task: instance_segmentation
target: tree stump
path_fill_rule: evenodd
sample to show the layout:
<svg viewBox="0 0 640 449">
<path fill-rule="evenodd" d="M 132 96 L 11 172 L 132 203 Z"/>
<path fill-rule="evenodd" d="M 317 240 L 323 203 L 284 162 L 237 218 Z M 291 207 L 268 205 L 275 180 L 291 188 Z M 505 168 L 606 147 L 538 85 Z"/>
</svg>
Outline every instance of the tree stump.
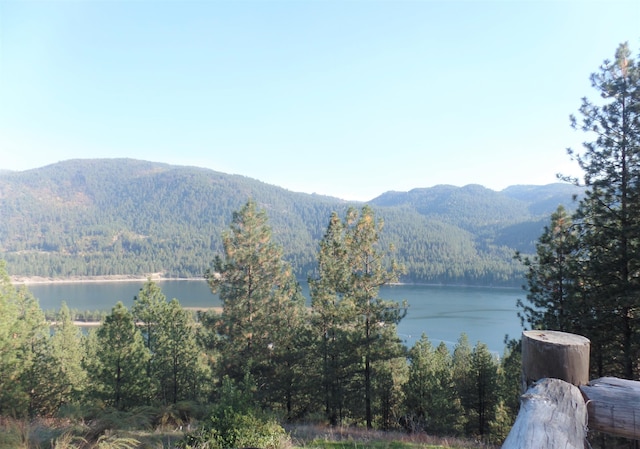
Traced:
<svg viewBox="0 0 640 449">
<path fill-rule="evenodd" d="M 521 408 L 516 420 L 501 449 L 532 449 L 549 448 L 584 449 L 587 433 L 587 408 L 579 389 L 575 386 L 558 379 L 545 378 L 531 387 L 521 398 Z"/>
<path fill-rule="evenodd" d="M 590 342 L 586 337 L 557 331 L 537 330 L 523 331 L 522 344 L 523 392 L 536 381 L 545 378 L 553 378 L 560 379 L 576 386 L 585 385 L 589 382 L 589 366 Z"/>
</svg>

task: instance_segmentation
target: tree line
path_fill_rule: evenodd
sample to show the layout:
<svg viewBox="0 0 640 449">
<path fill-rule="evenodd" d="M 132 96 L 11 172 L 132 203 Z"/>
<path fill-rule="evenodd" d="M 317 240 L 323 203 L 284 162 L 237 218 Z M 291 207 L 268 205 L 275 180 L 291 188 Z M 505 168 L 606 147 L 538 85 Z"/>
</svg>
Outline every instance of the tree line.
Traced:
<svg viewBox="0 0 640 449">
<path fill-rule="evenodd" d="M 269 212 L 275 241 L 282 245 L 285 257 L 301 280 L 317 268 L 316 251 L 330 213 L 334 211 L 344 214 L 349 206 L 361 206 L 332 198 L 291 192 L 250 179 L 191 167 L 180 167 L 141 161 L 117 160 L 71 160 L 34 170 L 0 174 L 0 253 L 12 275 L 61 278 L 65 277 L 162 274 L 168 277 L 199 277 L 208 267 L 209 261 L 223 249 L 220 236 L 233 213 L 250 197 Z M 384 195 L 369 203 L 389 226 L 382 238 L 397 247 L 396 257 L 406 266 L 403 282 L 488 285 L 521 285 L 524 272 L 521 265 L 511 257 L 515 248 L 530 255 L 546 218 L 558 204 L 570 202 L 571 194 L 561 183 L 547 188 L 535 187 L 529 196 L 515 191 L 496 192 L 477 186 L 456 187 L 442 186 Z"/>
<path fill-rule="evenodd" d="M 84 334 L 73 324 L 70 310 L 63 304 L 51 329 L 37 303 L 26 287 L 12 287 L 3 263 L 0 311 L 4 319 L 0 329 L 0 416 L 84 416 L 97 410 L 132 412 L 142 407 L 179 409 L 183 420 L 201 418 L 200 429 L 185 436 L 185 447 L 225 440 L 219 429 L 248 423 L 278 430 L 281 422 L 320 421 L 332 425 L 352 425 L 381 429 L 403 429 L 441 435 L 472 436 L 498 442 L 505 436 L 518 407 L 519 351 L 514 342 L 500 360 L 481 342 L 473 347 L 463 334 L 452 354 L 443 343 L 434 348 L 425 334 L 410 350 L 402 344 L 395 327 L 405 315 L 406 305 L 379 298 L 379 287 L 396 280 L 404 268 L 389 257 L 393 249 L 382 249 L 379 239 L 383 224 L 370 207 L 350 208 L 343 217 L 333 212 L 318 252 L 318 271 L 309 279 L 311 304 L 308 308 L 291 265 L 283 259 L 282 247 L 274 242 L 266 213 L 251 199 L 234 215 L 231 225 L 223 235 L 224 249 L 204 274 L 212 290 L 218 293 L 223 305 L 221 313 L 211 310 L 194 315 L 183 309 L 177 299 L 167 300 L 158 285 L 149 279 L 141 289 L 130 310 L 119 302 L 96 328 Z M 229 424 L 230 415 L 240 419 Z"/>
</svg>

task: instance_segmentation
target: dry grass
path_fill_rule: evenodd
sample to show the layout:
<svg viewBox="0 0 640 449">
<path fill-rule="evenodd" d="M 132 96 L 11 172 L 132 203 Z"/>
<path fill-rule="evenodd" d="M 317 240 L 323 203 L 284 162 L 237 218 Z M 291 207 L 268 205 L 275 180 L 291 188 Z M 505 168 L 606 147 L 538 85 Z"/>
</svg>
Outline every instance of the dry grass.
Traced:
<svg viewBox="0 0 640 449">
<path fill-rule="evenodd" d="M 487 445 L 477 441 L 452 437 L 438 437 L 422 433 L 409 433 L 397 431 L 387 432 L 350 427 L 334 427 L 316 424 L 304 424 L 300 425 L 284 426 L 290 435 L 294 447 L 307 448 L 340 449 L 355 448 L 400 449 L 433 448 L 474 449 L 494 449 L 498 446 Z"/>
</svg>

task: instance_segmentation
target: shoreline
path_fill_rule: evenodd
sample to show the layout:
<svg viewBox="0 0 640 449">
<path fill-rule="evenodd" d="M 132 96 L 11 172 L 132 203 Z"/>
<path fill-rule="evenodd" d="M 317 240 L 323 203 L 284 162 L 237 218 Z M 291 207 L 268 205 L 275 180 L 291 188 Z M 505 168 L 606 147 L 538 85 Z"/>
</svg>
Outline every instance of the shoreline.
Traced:
<svg viewBox="0 0 640 449">
<path fill-rule="evenodd" d="M 134 282 L 138 282 L 143 283 L 149 280 L 156 282 L 171 281 L 206 281 L 204 277 L 192 277 L 188 278 L 166 277 L 161 273 L 152 273 L 145 276 L 135 275 L 117 275 L 95 276 L 79 276 L 64 278 L 14 275 L 9 276 L 11 284 L 16 285 L 22 285 L 26 286 L 31 285 L 58 284 L 89 283 Z M 386 285 L 390 287 L 397 286 L 411 286 L 444 287 L 479 288 L 512 289 L 522 289 L 522 285 L 512 286 L 479 285 L 467 284 L 449 284 L 429 283 L 397 282 Z"/>
<path fill-rule="evenodd" d="M 204 277 L 200 278 L 179 278 L 165 277 L 160 273 L 154 273 L 146 276 L 130 275 L 85 276 L 81 276 L 65 278 L 44 277 L 36 276 L 24 276 L 16 275 L 10 276 L 10 282 L 15 285 L 59 284 L 84 283 L 99 283 L 122 282 L 145 282 L 149 280 L 156 282 L 167 281 L 205 281 Z"/>
</svg>

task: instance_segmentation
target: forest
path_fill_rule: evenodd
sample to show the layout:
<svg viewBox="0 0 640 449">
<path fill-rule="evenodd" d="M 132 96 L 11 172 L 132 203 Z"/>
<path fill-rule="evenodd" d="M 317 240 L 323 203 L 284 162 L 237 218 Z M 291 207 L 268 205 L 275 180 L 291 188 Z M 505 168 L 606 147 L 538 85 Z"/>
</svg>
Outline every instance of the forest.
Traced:
<svg viewBox="0 0 640 449">
<path fill-rule="evenodd" d="M 347 426 L 448 436 L 469 436 L 492 442 L 502 441 L 518 408 L 520 356 L 514 341 L 500 360 L 481 342 L 472 348 L 463 334 L 452 354 L 444 343 L 434 348 L 425 334 L 410 350 L 402 344 L 395 328 L 406 312 L 406 305 L 378 298 L 380 286 L 396 281 L 404 268 L 393 260 L 387 264 L 390 249 L 380 245 L 381 222 L 369 206 L 347 209 L 343 218 L 333 212 L 319 249 L 317 276 L 310 278 L 311 307 L 307 307 L 291 265 L 283 259 L 282 247 L 274 242 L 266 213 L 251 199 L 236 213 L 228 230 L 223 233 L 223 253 L 217 256 L 205 275 L 212 290 L 218 292 L 223 303 L 222 311 L 200 311 L 195 317 L 175 299 L 168 301 L 157 284 L 148 279 L 129 310 L 120 302 L 104 318 L 99 326 L 85 334 L 76 325 L 72 313 L 64 304 L 51 326 L 27 288 L 12 286 L 3 261 L 0 312 L 5 319 L 0 330 L 0 350 L 5 356 L 0 363 L 0 415 L 29 419 L 40 417 L 67 419 L 87 424 L 61 429 L 51 439 L 56 442 L 82 438 L 85 447 L 100 447 L 99 443 L 138 445 L 141 441 L 121 435 L 123 420 L 135 428 L 190 428 L 176 444 L 180 448 L 286 447 L 288 439 L 283 424 L 320 421 L 332 426 Z"/>
<path fill-rule="evenodd" d="M 13 285 L 9 276 L 11 259 L 0 262 L 0 413 L 0 447 L 102 448 L 173 447 L 193 449 L 247 447 L 278 449 L 292 446 L 290 424 L 315 422 L 331 429 L 344 427 L 409 433 L 468 437 L 483 444 L 499 444 L 507 434 L 520 405 L 520 342 L 507 342 L 505 354 L 496 359 L 481 342 L 472 347 L 463 334 L 451 353 L 444 345 L 434 347 L 425 334 L 409 349 L 401 343 L 395 328 L 405 316 L 406 304 L 378 297 L 380 286 L 400 280 L 410 270 L 392 238 L 386 237 L 395 214 L 402 214 L 408 206 L 381 210 L 374 203 L 331 208 L 332 200 L 326 199 L 326 216 L 317 221 L 319 242 L 314 252 L 314 269 L 307 272 L 312 304 L 307 307 L 301 293 L 294 261 L 271 226 L 273 204 L 250 197 L 233 210 L 220 233 L 220 247 L 208 241 L 214 255 L 201 265 L 209 287 L 221 297 L 222 311 L 202 311 L 195 316 L 175 299 L 169 300 L 150 279 L 138 293 L 130 310 L 119 302 L 96 327 L 85 334 L 73 322 L 72 314 L 64 305 L 50 324 L 28 288 Z M 558 204 L 544 222 L 530 252 L 516 252 L 512 262 L 520 265 L 525 279 L 526 299 L 518 302 L 522 323 L 532 329 L 558 330 L 583 335 L 591 341 L 591 377 L 615 376 L 626 379 L 640 378 L 640 62 L 632 57 L 628 44 L 620 44 L 612 60 L 606 60 L 590 78 L 599 100 L 583 99 L 577 114 L 571 117 L 572 127 L 587 134 L 583 150 L 568 150 L 585 174 L 583 180 L 571 180 L 581 192 L 573 209 Z M 140 442 L 141 434 L 126 433 L 134 428 L 154 432 L 166 428 L 181 429 L 176 441 Z M 634 443 L 589 432 L 590 447 L 631 447 Z M 409 199 L 414 193 L 434 211 L 429 199 L 450 188 L 398 195 L 419 215 L 419 201 Z M 33 442 L 28 430 L 35 419 L 48 419 L 60 425 L 48 427 L 46 438 Z M 79 194 L 73 198 L 79 215 L 98 230 L 100 225 L 83 212 L 83 204 L 93 201 Z M 447 207 L 460 211 L 459 232 L 463 235 L 464 210 L 439 199 L 438 215 L 447 216 Z M 52 183 L 40 196 L 67 204 L 64 185 L 55 197 Z M 26 245 L 12 254 L 24 252 L 31 242 L 24 231 L 12 240 Z M 97 240 L 69 232 L 87 249 Z M 36 212 L 35 203 L 16 192 L 14 206 L 22 200 Z M 39 170 L 30 173 L 34 186 L 42 186 Z M 25 220 L 20 228 L 36 232 L 39 226 Z M 154 221 L 144 221 L 139 227 L 152 234 Z M 41 222 L 66 224 L 61 215 Z M 488 223 L 485 238 L 495 243 Z M 377 200 L 396 202 L 391 193 Z M 187 230 L 191 222 L 175 220 Z M 156 164 L 136 162 L 152 170 Z M 122 202 L 123 212 L 135 205 Z M 19 230 L 19 220 L 9 224 Z"/>
<path fill-rule="evenodd" d="M 344 213 L 348 207 L 361 205 L 327 197 L 292 192 L 245 177 L 220 173 L 211 170 L 124 159 L 90 159 L 66 161 L 34 170 L 0 173 L 0 256 L 7 261 L 10 274 L 14 276 L 58 278 L 123 275 L 146 276 L 151 273 L 160 273 L 169 278 L 201 277 L 215 255 L 222 250 L 221 234 L 233 214 L 251 197 L 267 212 L 276 241 L 283 246 L 285 259 L 291 264 L 299 279 L 304 279 L 317 268 L 315 253 L 332 211 Z M 407 268 L 400 278 L 403 282 L 448 284 L 521 286 L 524 280 L 522 265 L 513 259 L 513 252 L 530 255 L 548 217 L 560 203 L 570 210 L 576 207 L 571 197 L 582 190 L 568 182 L 545 186 L 513 186 L 499 193 L 473 184 L 465 187 L 441 186 L 404 192 L 388 192 L 368 203 L 385 222 L 386 230 L 380 238 L 396 247 L 398 260 Z"/>
</svg>

